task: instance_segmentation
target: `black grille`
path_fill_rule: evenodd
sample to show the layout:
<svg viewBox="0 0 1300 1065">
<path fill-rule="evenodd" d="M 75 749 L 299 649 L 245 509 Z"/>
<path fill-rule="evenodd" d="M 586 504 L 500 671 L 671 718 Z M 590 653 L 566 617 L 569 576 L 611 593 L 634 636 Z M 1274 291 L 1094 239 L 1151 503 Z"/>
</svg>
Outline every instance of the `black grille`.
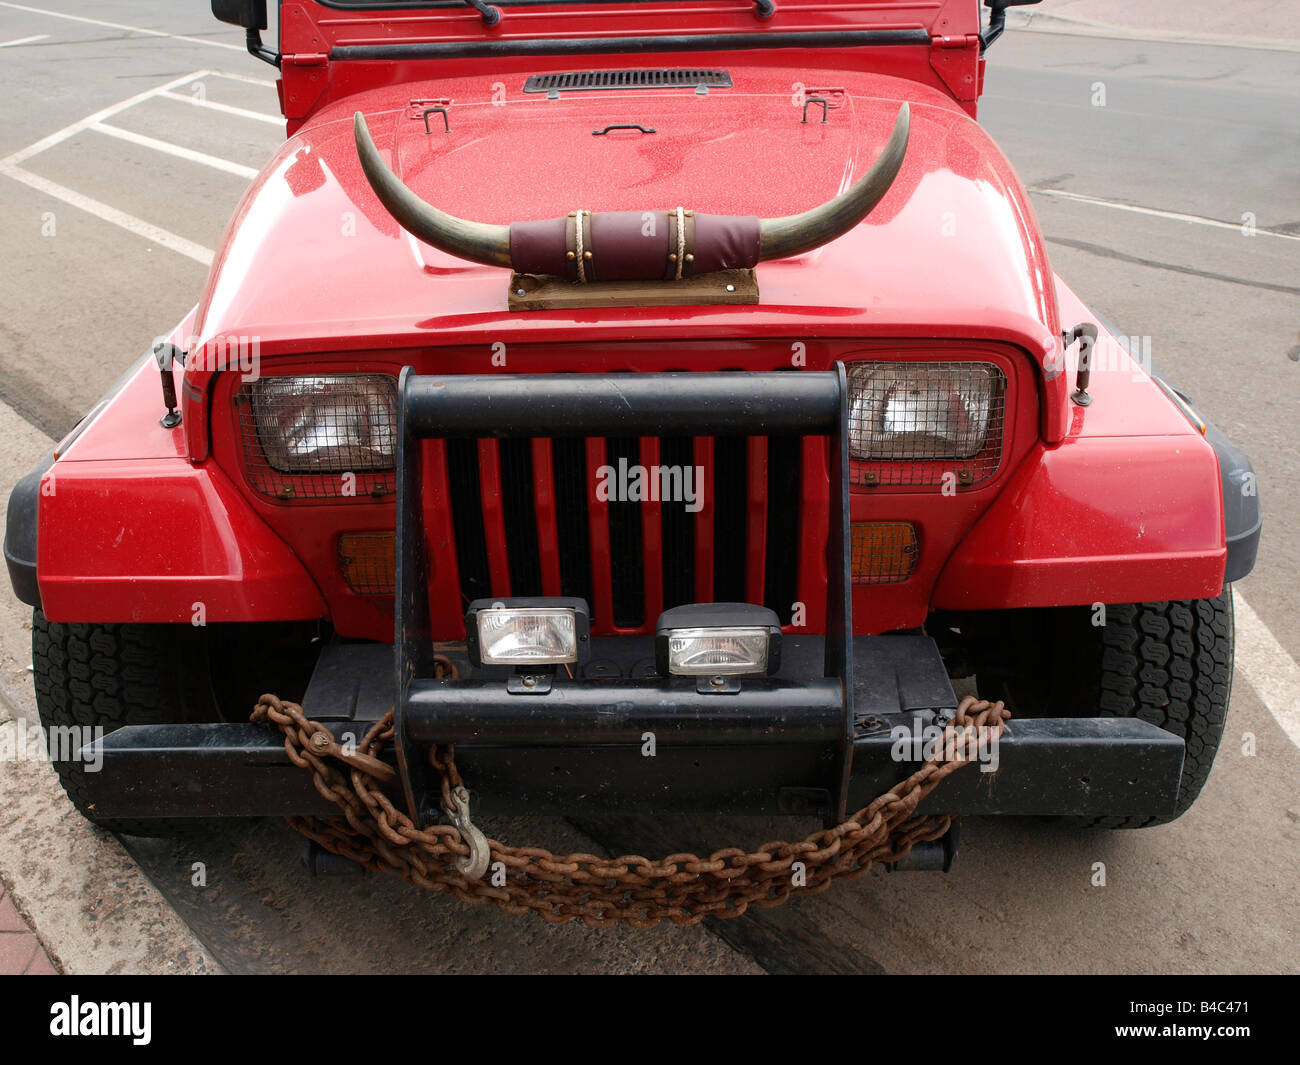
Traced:
<svg viewBox="0 0 1300 1065">
<path fill-rule="evenodd" d="M 582 598 L 591 604 L 592 596 L 587 476 L 586 472 L 585 443 L 582 439 L 565 438 L 553 440 L 553 463 L 555 482 L 556 518 L 562 590 L 564 594 Z"/>
<path fill-rule="evenodd" d="M 500 441 L 500 461 L 508 561 L 512 596 L 537 596 L 542 594 L 542 585 L 536 520 L 534 506 L 534 477 L 530 440 L 513 438 Z"/>
<path fill-rule="evenodd" d="M 747 440 L 739 437 L 719 437 L 714 440 L 714 463 L 713 490 L 715 506 L 714 515 L 714 600 L 720 602 L 744 602 L 746 589 L 745 577 L 748 527 L 746 505 L 748 490 L 747 463 Z"/>
<path fill-rule="evenodd" d="M 481 506 L 481 485 L 476 441 L 451 438 L 446 445 L 448 476 L 451 486 L 453 526 L 462 594 L 467 602 L 490 596 L 492 591 L 488 565 L 485 528 Z"/>
<path fill-rule="evenodd" d="M 590 517 L 591 475 L 586 440 L 566 438 L 543 442 L 552 449 L 561 595 L 582 597 L 593 609 L 593 625 L 643 630 L 657 620 L 646 616 L 643 504 L 612 498 L 604 506 L 608 518 L 612 619 L 597 616 L 593 593 Z M 748 448 L 744 438 L 714 439 L 711 483 L 713 600 L 746 602 L 746 562 L 752 531 L 747 508 L 749 485 Z M 799 439 L 771 438 L 768 443 L 767 536 L 762 599 L 787 624 L 795 601 L 800 529 L 801 448 Z M 500 440 L 501 494 L 512 595 L 542 595 L 532 440 Z M 469 440 L 447 441 L 448 480 L 461 591 L 466 600 L 501 596 L 504 589 L 491 587 L 477 442 Z M 680 500 L 660 504 L 663 607 L 696 602 L 696 550 L 699 512 L 689 512 Z M 642 449 L 637 438 L 612 438 L 593 442 L 600 462 L 618 470 L 621 458 L 630 468 L 641 461 Z M 698 465 L 693 438 L 661 437 L 658 465 L 684 468 Z"/>
<path fill-rule="evenodd" d="M 733 83 L 729 73 L 721 70 L 679 69 L 634 69 L 540 74 L 529 76 L 524 84 L 524 93 L 536 93 L 630 89 L 694 88 L 701 86 L 709 88 L 731 88 Z"/>
<path fill-rule="evenodd" d="M 666 607 L 695 602 L 695 515 L 680 506 L 662 506 L 661 511 L 661 533 L 665 563 L 663 570 L 663 598 Z M 665 438 L 661 440 L 660 463 L 666 466 L 691 467 L 695 465 L 693 438 Z"/>
</svg>

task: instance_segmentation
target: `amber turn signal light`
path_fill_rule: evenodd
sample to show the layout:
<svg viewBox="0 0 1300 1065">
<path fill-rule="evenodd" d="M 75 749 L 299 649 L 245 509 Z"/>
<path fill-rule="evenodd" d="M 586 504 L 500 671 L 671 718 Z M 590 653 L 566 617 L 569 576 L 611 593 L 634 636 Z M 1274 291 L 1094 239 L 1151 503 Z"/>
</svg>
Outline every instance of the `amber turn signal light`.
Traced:
<svg viewBox="0 0 1300 1065">
<path fill-rule="evenodd" d="M 395 533 L 388 531 L 379 531 L 341 533 L 339 540 L 339 567 L 344 579 L 353 592 L 364 595 L 393 595 L 395 586 Z"/>
<path fill-rule="evenodd" d="M 914 568 L 919 553 L 915 526 L 907 522 L 855 522 L 850 524 L 850 550 L 852 583 L 857 584 L 897 583 L 909 578 Z"/>
</svg>

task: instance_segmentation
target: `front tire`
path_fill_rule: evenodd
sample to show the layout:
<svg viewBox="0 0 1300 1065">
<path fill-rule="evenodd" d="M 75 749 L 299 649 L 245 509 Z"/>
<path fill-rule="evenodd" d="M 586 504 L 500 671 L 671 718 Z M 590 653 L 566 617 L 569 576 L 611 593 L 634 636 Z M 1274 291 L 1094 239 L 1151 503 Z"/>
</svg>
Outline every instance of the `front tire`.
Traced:
<svg viewBox="0 0 1300 1065">
<path fill-rule="evenodd" d="M 1207 781 L 1225 726 L 1233 669 L 1233 603 L 1229 586 L 1217 598 L 1105 606 L 1104 624 L 1096 624 L 1097 608 L 1085 607 L 1016 612 L 1020 617 L 1000 635 L 999 644 L 1017 648 L 1013 661 L 980 673 L 981 688 L 986 680 L 1019 716 L 1092 716 L 1140 718 L 1179 736 L 1187 745 L 1176 811 L 1168 816 L 1108 817 L 1077 820 L 1082 825 L 1123 829 L 1147 827 L 1170 822 L 1189 810 Z"/>
<path fill-rule="evenodd" d="M 50 622 L 39 608 L 33 613 L 33 666 L 38 713 L 44 729 L 102 727 L 106 734 L 127 725 L 219 721 L 216 701 L 211 689 L 205 630 L 181 624 L 111 624 Z M 85 768 L 80 761 L 63 759 L 53 762 L 63 788 L 77 810 L 90 821 L 108 830 L 143 836 L 173 835 L 188 823 L 163 819 L 126 820 L 97 817 L 89 797 Z"/>
</svg>

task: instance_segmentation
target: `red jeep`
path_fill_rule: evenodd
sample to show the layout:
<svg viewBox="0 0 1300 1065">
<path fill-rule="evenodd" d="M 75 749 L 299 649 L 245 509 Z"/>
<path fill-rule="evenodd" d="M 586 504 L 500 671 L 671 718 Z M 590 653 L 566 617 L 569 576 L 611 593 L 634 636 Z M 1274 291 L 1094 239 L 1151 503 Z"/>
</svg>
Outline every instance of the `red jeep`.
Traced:
<svg viewBox="0 0 1300 1065">
<path fill-rule="evenodd" d="M 975 120 L 986 60 L 1012 0 L 978 0 L 854 1 L 283 0 L 275 50 L 263 43 L 265 0 L 211 0 L 217 17 L 246 27 L 250 52 L 274 65 L 289 138 L 252 183 L 226 232 L 198 304 L 12 492 L 4 550 L 15 592 L 34 608 L 34 677 L 42 722 L 109 733 L 57 763 L 68 796 L 93 822 L 133 832 L 210 816 L 340 814 L 317 754 L 367 772 L 413 833 L 450 817 L 473 850 L 461 778 L 479 811 L 816 814 L 833 826 L 913 774 L 959 711 L 950 678 L 968 678 L 1015 715 L 979 768 L 946 776 L 913 813 L 1065 815 L 1123 828 L 1163 823 L 1187 810 L 1204 784 L 1223 729 L 1232 672 L 1232 582 L 1253 568 L 1261 520 L 1251 464 L 1172 385 L 1133 357 L 1052 270 L 1032 206 L 1006 159 Z M 304 708 L 270 715 L 289 738 L 247 717 L 268 689 Z M 915 841 L 916 864 L 946 865 L 949 837 Z"/>
</svg>

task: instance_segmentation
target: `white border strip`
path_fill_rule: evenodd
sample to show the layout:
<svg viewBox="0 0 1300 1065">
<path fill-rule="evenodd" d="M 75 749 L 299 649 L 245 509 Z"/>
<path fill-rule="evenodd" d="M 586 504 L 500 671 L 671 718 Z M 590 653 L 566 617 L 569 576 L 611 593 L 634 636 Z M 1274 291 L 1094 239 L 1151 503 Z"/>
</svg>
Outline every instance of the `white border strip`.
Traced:
<svg viewBox="0 0 1300 1065">
<path fill-rule="evenodd" d="M 40 34 L 4 42 L 0 44 L 0 48 L 5 48 L 19 46 L 36 42 L 48 39 L 50 35 L 46 34 Z"/>
</svg>

